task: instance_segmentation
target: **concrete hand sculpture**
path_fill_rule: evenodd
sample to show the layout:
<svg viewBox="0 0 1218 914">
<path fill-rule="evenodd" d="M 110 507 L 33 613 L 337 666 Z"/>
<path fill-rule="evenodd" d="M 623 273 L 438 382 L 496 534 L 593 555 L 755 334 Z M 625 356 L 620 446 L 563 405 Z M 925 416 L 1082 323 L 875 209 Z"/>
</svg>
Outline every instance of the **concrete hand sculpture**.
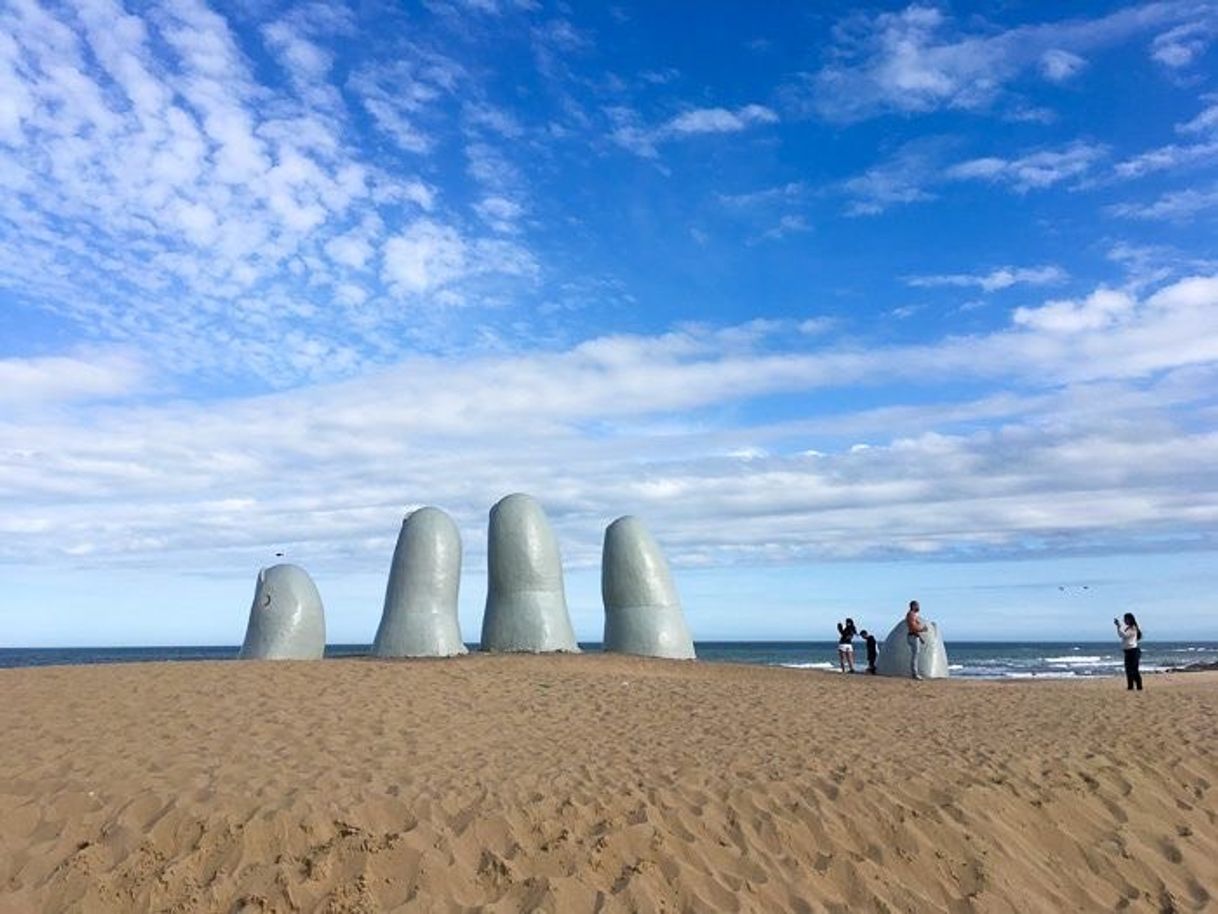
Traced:
<svg viewBox="0 0 1218 914">
<path fill-rule="evenodd" d="M 912 652 L 907 639 L 907 625 L 903 618 L 889 633 L 880 650 L 876 665 L 878 675 L 909 678 L 911 674 L 910 664 Z M 927 630 L 922 633 L 922 643 L 919 649 L 917 671 L 922 678 L 946 678 L 950 675 L 947 652 L 938 624 L 923 620 Z"/>
<path fill-rule="evenodd" d="M 297 660 L 319 659 L 324 655 L 325 641 L 324 610 L 320 596 L 310 576 L 300 567 L 289 564 L 280 564 L 260 570 L 244 642 L 239 654 L 240 659 Z"/>
<path fill-rule="evenodd" d="M 535 500 L 525 494 L 511 494 L 500 500 L 490 511 L 488 538 L 488 588 L 481 640 L 481 650 L 500 652 L 579 652 L 567 609 L 561 560 L 557 542 L 541 508 Z"/>
<path fill-rule="evenodd" d="M 465 654 L 467 650 L 461 638 L 458 616 L 458 599 L 461 565 L 461 540 L 456 524 L 445 512 L 433 507 L 423 507 L 411 513 L 404 519 L 393 557 L 381 619 L 371 652 L 377 657 L 438 657 Z"/>
<path fill-rule="evenodd" d="M 630 515 L 614 520 L 605 531 L 602 561 L 602 594 L 605 614 L 604 650 L 614 652 L 677 659 L 694 659 L 695 652 L 669 568 L 660 548 L 640 520 Z"/>
</svg>

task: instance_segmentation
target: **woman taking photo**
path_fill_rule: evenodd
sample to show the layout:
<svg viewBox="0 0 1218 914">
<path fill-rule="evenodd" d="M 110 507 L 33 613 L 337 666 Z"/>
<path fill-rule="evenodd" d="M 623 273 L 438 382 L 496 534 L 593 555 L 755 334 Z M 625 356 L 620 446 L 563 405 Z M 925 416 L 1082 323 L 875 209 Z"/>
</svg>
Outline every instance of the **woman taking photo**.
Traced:
<svg viewBox="0 0 1218 914">
<path fill-rule="evenodd" d="M 854 673 L 853 647 L 852 640 L 858 633 L 852 618 L 846 618 L 845 623 L 837 622 L 837 629 L 839 633 L 838 652 L 840 668 L 843 673 L 847 673 L 847 665 L 849 673 Z"/>
<path fill-rule="evenodd" d="M 1126 611 L 1122 621 L 1115 619 L 1113 620 L 1122 643 L 1125 670 L 1128 690 L 1142 690 L 1143 686 L 1140 671 L 1140 662 L 1141 650 L 1139 645 L 1142 638 L 1142 633 L 1134 615 Z"/>
</svg>

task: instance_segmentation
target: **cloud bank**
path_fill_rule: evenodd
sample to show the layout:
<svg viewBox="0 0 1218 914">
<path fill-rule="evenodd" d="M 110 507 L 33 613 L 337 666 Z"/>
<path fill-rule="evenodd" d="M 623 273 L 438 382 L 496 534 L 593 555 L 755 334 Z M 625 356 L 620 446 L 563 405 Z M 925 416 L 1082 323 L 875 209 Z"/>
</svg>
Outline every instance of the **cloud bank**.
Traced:
<svg viewBox="0 0 1218 914">
<path fill-rule="evenodd" d="M 781 321 L 722 328 L 690 327 L 657 336 L 602 336 L 560 351 L 474 358 L 420 357 L 360 379 L 233 401 L 77 411 L 0 423 L 0 493 L 16 505 L 1 521 L 4 561 L 163 562 L 172 554 L 205 565 L 280 549 L 330 568 L 380 567 L 400 514 L 409 506 L 434 502 L 455 514 L 476 555 L 487 506 L 510 490 L 534 491 L 553 514 L 572 564 L 595 563 L 603 523 L 624 512 L 644 514 L 682 566 L 892 555 L 1017 555 L 1042 549 L 1153 548 L 1161 531 L 1206 542 L 1218 512 L 1214 481 L 1218 436 L 1191 421 L 1194 409 L 1212 409 L 1218 342 L 1208 330 L 1218 318 L 1218 276 L 1196 276 L 1162 286 L 1142 297 L 1114 288 L 1015 310 L 1008 326 L 992 333 L 917 345 L 861 347 L 800 335 Z M 733 417 L 741 404 L 776 395 L 822 396 L 876 385 L 922 392 L 909 401 L 847 415 L 741 423 Z M 965 399 L 944 392 L 964 380 L 978 392 Z"/>
</svg>

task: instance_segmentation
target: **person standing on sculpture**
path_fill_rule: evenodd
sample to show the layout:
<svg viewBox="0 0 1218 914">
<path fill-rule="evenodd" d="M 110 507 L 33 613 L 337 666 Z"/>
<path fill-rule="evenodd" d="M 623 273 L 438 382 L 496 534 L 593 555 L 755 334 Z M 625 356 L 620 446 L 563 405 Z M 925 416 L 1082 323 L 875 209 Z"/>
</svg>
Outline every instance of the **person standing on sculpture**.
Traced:
<svg viewBox="0 0 1218 914">
<path fill-rule="evenodd" d="M 837 628 L 839 634 L 838 649 L 839 663 L 842 673 L 847 672 L 847 665 L 850 673 L 854 673 L 853 647 L 852 640 L 858 633 L 853 620 L 848 617 L 844 623 L 838 621 Z"/>
<path fill-rule="evenodd" d="M 877 675 L 877 670 L 876 664 L 878 657 L 878 651 L 877 642 L 875 636 L 866 630 L 861 630 L 859 634 L 865 642 L 867 663 L 866 674 Z"/>
<path fill-rule="evenodd" d="M 1113 620 L 1122 643 L 1124 658 L 1124 665 L 1127 682 L 1127 690 L 1143 690 L 1142 678 L 1140 672 L 1140 660 L 1141 652 L 1140 645 L 1143 635 L 1133 613 L 1126 612 L 1123 617 L 1123 622 L 1117 619 Z"/>
<path fill-rule="evenodd" d="M 907 642 L 910 648 L 910 674 L 912 679 L 919 680 L 923 678 L 918 670 L 918 661 L 921 648 L 924 642 L 922 635 L 927 631 L 927 627 L 920 619 L 920 607 L 916 600 L 910 602 L 908 611 L 905 618 L 907 630 Z"/>
</svg>

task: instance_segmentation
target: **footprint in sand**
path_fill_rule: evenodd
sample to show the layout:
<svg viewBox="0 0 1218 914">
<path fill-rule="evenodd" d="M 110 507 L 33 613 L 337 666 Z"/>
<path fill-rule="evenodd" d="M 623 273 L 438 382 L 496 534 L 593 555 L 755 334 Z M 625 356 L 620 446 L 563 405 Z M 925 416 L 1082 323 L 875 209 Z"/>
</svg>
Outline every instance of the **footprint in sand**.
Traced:
<svg viewBox="0 0 1218 914">
<path fill-rule="evenodd" d="M 1165 858 L 1170 862 L 1174 864 L 1179 864 L 1183 862 L 1183 855 L 1174 841 L 1170 839 L 1163 839 L 1160 843 L 1160 848 Z"/>
</svg>

